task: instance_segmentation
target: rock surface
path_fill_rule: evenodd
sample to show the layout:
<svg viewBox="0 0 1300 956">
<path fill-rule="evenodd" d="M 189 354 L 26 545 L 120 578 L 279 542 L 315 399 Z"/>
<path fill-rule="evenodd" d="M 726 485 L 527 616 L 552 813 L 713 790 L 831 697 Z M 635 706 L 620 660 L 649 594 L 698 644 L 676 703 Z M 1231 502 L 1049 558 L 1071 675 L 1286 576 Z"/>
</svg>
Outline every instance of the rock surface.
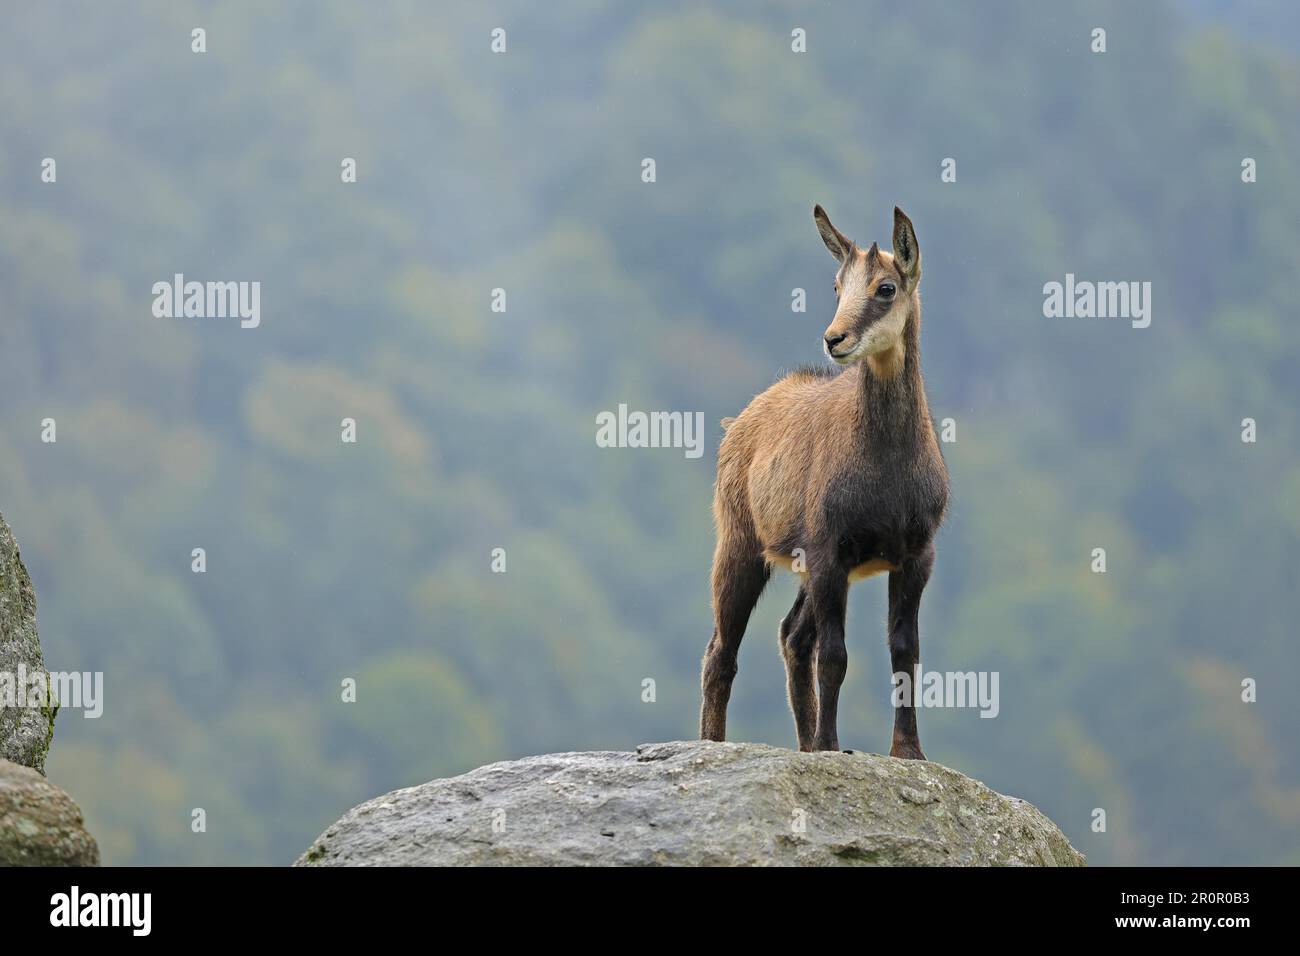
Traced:
<svg viewBox="0 0 1300 956">
<path fill-rule="evenodd" d="M 62 790 L 50 783 L 36 771 L 6 760 L 0 760 L 0 866 L 98 866 L 99 850 L 96 842 L 85 829 L 82 814 L 76 803 Z"/>
<path fill-rule="evenodd" d="M 45 671 L 35 621 L 36 605 L 33 587 L 11 531 L 0 514 L 0 674 L 17 675 L 21 670 L 28 674 Z M 55 707 L 6 707 L 0 701 L 0 757 L 42 772 L 53 732 Z"/>
<path fill-rule="evenodd" d="M 993 792 L 981 783 L 940 765 L 859 753 L 800 753 L 764 745 L 691 741 L 641 745 L 636 751 L 551 754 L 492 764 L 463 775 L 389 793 L 352 809 L 322 834 L 294 865 L 1021 865 L 1080 866 L 1085 862 L 1057 827 L 1031 804 Z"/>
</svg>

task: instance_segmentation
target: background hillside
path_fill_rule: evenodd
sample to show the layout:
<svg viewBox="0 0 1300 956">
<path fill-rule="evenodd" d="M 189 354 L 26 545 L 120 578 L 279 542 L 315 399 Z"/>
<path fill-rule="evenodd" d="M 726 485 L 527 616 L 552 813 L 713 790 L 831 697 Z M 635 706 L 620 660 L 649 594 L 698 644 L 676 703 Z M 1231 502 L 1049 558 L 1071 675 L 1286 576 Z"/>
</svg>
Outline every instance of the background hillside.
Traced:
<svg viewBox="0 0 1300 956">
<path fill-rule="evenodd" d="M 934 416 L 956 420 L 959 440 L 945 446 L 955 497 L 921 620 L 925 669 L 1000 671 L 1001 715 L 935 710 L 921 715 L 927 755 L 1041 807 L 1094 863 L 1300 863 L 1300 712 L 1295 703 L 1300 552 L 1300 341 L 1295 286 L 1300 235 L 1300 29 L 1289 1 L 1115 3 L 354 4 L 44 3 L 13 8 L 0 42 L 0 499 L 34 579 L 48 666 L 106 672 L 105 716 L 60 715 L 48 772 L 82 804 L 107 864 L 289 863 L 342 810 L 378 793 L 508 757 L 693 737 L 709 616 L 710 498 L 718 425 L 787 367 L 814 361 L 833 306 L 832 266 L 809 217 L 816 201 L 855 239 L 886 243 L 894 203 L 913 217 L 925 261 L 923 354 Z M 854 588 L 840 730 L 844 747 L 882 751 L 890 740 L 883 581 Z M 778 579 L 751 622 L 730 712 L 733 738 L 793 745 L 775 633 L 794 588 Z M 1042 286 L 1071 272 L 1081 279 L 1152 282 L 1152 325 L 1044 318 Z M 705 412 L 706 454 L 596 447 L 595 415 L 618 406 Z M 152 317 L 152 284 L 180 272 L 195 280 L 260 280 L 263 323 Z M 358 420 L 358 444 L 339 442 L 341 418 Z M 342 157 L 358 159 L 358 183 L 340 183 Z M 489 52 L 492 28 L 507 29 L 507 54 Z M 207 809 L 208 833 L 190 833 L 193 807 Z M 190 53 L 193 27 L 207 29 L 207 54 Z M 57 159 L 58 183 L 40 182 L 42 158 Z M 1259 681 L 1258 703 L 1240 702 L 1244 677 Z M 1258 161 L 1258 183 L 1241 182 L 1242 157 Z M 1107 833 L 1090 832 L 1092 808 L 1107 809 Z M 794 287 L 807 288 L 808 313 L 790 311 Z M 193 547 L 207 549 L 207 573 L 190 572 Z M 808 53 L 791 53 L 792 29 L 807 30 Z M 45 417 L 57 419 L 58 443 L 39 440 Z M 957 159 L 957 182 L 939 181 L 944 157 Z M 1107 29 L 1107 53 L 1088 49 L 1096 26 Z M 1240 441 L 1244 417 L 1258 421 L 1258 442 Z M 1089 569 L 1095 547 L 1107 549 L 1107 574 Z M 345 677 L 357 679 L 357 703 L 340 702 Z M 657 160 L 657 182 L 641 182 L 642 158 Z M 490 571 L 495 547 L 507 549 L 507 573 Z M 504 315 L 489 308 L 496 287 L 508 291 Z"/>
</svg>

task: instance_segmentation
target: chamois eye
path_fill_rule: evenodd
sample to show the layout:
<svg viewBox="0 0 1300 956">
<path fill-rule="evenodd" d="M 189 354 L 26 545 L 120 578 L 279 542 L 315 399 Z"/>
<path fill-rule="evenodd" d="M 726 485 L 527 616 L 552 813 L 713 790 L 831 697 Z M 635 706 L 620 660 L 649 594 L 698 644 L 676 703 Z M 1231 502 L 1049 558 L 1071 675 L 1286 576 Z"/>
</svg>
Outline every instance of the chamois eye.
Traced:
<svg viewBox="0 0 1300 956">
<path fill-rule="evenodd" d="M 884 299 L 888 299 L 894 297 L 896 290 L 895 286 L 891 283 L 880 283 L 877 289 L 877 296 Z"/>
</svg>

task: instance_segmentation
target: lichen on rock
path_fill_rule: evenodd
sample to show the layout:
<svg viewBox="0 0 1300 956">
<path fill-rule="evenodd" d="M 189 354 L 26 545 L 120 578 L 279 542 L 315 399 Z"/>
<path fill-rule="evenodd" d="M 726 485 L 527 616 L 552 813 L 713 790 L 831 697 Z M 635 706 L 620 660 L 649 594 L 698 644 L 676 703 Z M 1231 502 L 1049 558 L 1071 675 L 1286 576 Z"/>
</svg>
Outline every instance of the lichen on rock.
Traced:
<svg viewBox="0 0 1300 956">
<path fill-rule="evenodd" d="M 8 675 L 11 683 L 20 675 L 43 674 L 44 666 L 36 625 L 36 601 L 30 578 L 21 558 L 17 544 L 9 527 L 0 514 L 0 675 Z M 7 706 L 0 699 L 0 757 L 44 773 L 45 761 L 53 734 L 53 725 L 57 707 L 53 705 L 39 707 Z"/>
</svg>

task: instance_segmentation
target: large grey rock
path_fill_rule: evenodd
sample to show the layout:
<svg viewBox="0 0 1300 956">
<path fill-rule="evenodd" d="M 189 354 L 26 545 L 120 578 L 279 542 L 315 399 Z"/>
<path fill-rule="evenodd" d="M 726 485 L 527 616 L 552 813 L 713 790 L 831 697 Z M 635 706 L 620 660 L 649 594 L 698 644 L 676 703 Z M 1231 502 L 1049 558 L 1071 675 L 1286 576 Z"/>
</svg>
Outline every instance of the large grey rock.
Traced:
<svg viewBox="0 0 1300 956">
<path fill-rule="evenodd" d="M 11 530 L 0 514 L 0 674 L 14 675 L 11 681 L 21 674 L 44 673 L 44 666 L 36 626 L 36 605 L 34 591 Z M 7 759 L 44 773 L 44 765 L 53 732 L 53 725 L 57 707 L 6 707 L 0 700 L 0 759 Z"/>
<path fill-rule="evenodd" d="M 1051 821 L 1026 801 L 1001 795 L 958 772 L 936 764 L 858 753 L 802 753 L 756 744 L 675 742 L 643 745 L 635 751 L 554 754 L 492 764 L 463 775 L 389 793 L 352 809 L 322 834 L 294 865 L 1084 865 L 1084 859 Z"/>
<path fill-rule="evenodd" d="M 96 842 L 85 829 L 81 811 L 69 796 L 34 770 L 6 760 L 0 760 L 0 866 L 98 866 L 99 850 Z"/>
</svg>

